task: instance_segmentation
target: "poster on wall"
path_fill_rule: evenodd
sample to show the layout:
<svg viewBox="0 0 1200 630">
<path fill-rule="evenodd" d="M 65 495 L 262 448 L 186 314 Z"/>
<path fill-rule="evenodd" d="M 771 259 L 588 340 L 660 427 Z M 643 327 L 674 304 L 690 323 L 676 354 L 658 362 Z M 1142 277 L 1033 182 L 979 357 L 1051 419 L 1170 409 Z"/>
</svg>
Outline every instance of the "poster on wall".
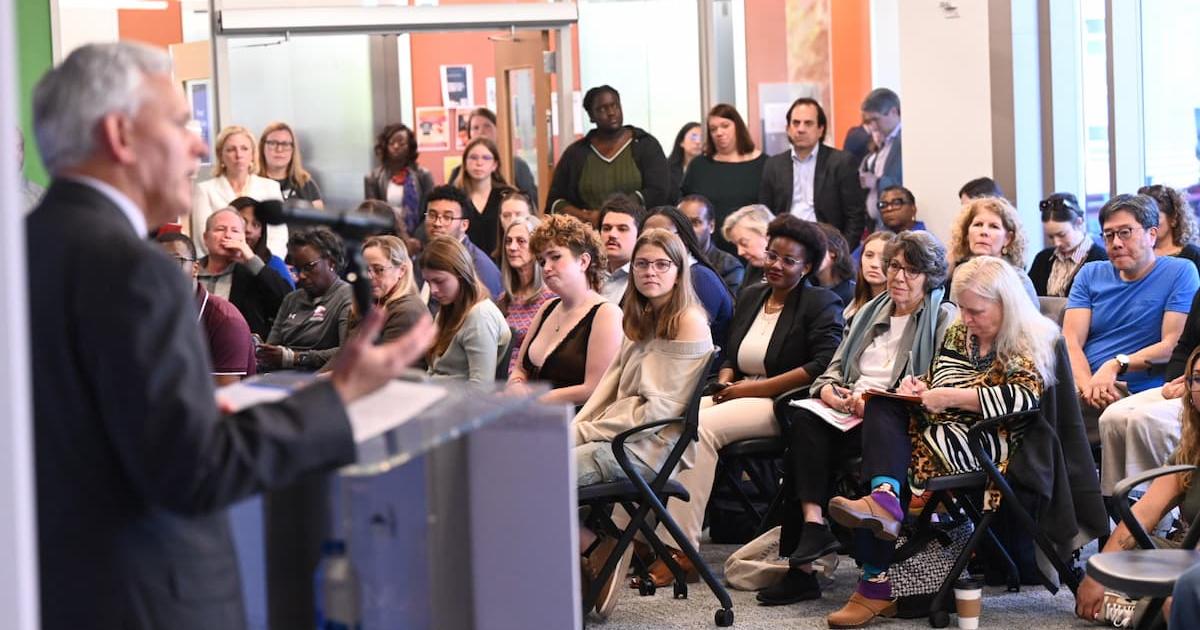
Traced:
<svg viewBox="0 0 1200 630">
<path fill-rule="evenodd" d="M 456 122 L 456 133 L 455 150 L 464 151 L 469 140 L 469 129 L 471 113 L 474 111 L 475 107 L 467 107 L 454 110 L 454 115 Z"/>
<path fill-rule="evenodd" d="M 416 126 L 417 142 L 419 150 L 440 151 L 450 150 L 450 131 L 449 110 L 443 107 L 417 107 L 416 112 Z"/>
<path fill-rule="evenodd" d="M 474 103 L 472 67 L 469 63 L 460 65 L 440 65 L 440 72 L 443 102 L 444 107 L 468 107 Z"/>
<path fill-rule="evenodd" d="M 196 127 L 195 131 L 202 138 L 207 148 L 212 146 L 212 117 L 213 105 L 209 79 L 184 81 L 185 92 L 191 110 L 192 124 Z M 208 165 L 212 163 L 211 149 L 207 149 L 201 161 L 201 165 Z"/>
</svg>

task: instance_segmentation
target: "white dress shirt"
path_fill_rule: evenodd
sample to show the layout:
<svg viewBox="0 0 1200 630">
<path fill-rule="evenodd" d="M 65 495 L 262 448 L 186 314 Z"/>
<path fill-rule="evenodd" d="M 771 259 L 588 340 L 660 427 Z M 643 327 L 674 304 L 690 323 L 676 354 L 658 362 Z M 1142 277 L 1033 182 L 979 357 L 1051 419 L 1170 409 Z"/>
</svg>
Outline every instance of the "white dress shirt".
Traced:
<svg viewBox="0 0 1200 630">
<path fill-rule="evenodd" d="M 794 147 L 791 152 L 793 176 L 793 195 L 790 213 L 803 219 L 811 221 L 817 221 L 814 206 L 814 189 L 815 167 L 819 146 L 813 148 L 806 158 L 799 158 Z"/>
<path fill-rule="evenodd" d="M 245 190 L 240 195 L 235 192 L 226 177 L 222 175 L 196 184 L 194 188 L 192 212 L 190 222 L 190 234 L 201 257 L 207 254 L 207 249 L 203 242 L 203 235 L 206 221 L 215 211 L 229 206 L 232 201 L 240 196 L 250 197 L 258 201 L 269 199 L 283 200 L 279 184 L 275 180 L 250 174 Z M 288 230 L 286 225 L 269 226 L 267 244 L 272 253 L 283 259 L 287 253 Z"/>
</svg>

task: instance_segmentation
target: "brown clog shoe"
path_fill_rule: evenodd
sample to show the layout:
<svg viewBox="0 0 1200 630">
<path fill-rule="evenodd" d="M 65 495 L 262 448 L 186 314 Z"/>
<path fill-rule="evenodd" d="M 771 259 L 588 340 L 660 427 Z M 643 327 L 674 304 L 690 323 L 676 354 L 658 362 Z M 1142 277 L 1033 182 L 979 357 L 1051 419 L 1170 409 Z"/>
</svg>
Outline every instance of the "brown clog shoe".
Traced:
<svg viewBox="0 0 1200 630">
<path fill-rule="evenodd" d="M 657 559 L 649 566 L 648 571 L 655 586 L 660 588 L 672 585 L 675 579 L 668 565 L 662 559 Z M 699 573 L 688 557 L 682 551 L 667 547 L 671 556 L 684 572 L 686 583 L 699 583 Z M 639 589 L 641 585 L 641 577 L 636 575 L 630 579 L 629 588 Z"/>
<path fill-rule="evenodd" d="M 901 522 L 874 500 L 873 495 L 868 495 L 862 498 L 854 500 L 839 496 L 831 499 L 828 505 L 828 513 L 831 518 L 842 526 L 853 529 L 863 528 L 871 530 L 876 538 L 887 541 L 895 541 L 899 534 Z"/>
<path fill-rule="evenodd" d="M 828 627 L 837 629 L 854 628 L 859 628 L 868 624 L 877 617 L 892 617 L 896 615 L 897 608 L 895 599 L 881 600 L 870 599 L 855 591 L 843 607 L 827 616 Z"/>
</svg>

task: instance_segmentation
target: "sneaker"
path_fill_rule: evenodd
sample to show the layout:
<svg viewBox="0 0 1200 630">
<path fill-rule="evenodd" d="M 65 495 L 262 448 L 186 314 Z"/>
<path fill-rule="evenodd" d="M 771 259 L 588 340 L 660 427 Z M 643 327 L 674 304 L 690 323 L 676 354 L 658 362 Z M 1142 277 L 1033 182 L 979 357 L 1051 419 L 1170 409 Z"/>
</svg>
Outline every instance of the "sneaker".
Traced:
<svg viewBox="0 0 1200 630">
<path fill-rule="evenodd" d="M 761 606 L 771 606 L 786 605 L 798 602 L 817 599 L 821 598 L 821 590 L 816 578 L 813 573 L 791 568 L 778 583 L 758 591 L 756 598 Z"/>
<path fill-rule="evenodd" d="M 1099 621 L 1101 621 L 1118 628 L 1131 627 L 1131 622 L 1138 604 L 1137 600 L 1131 599 L 1114 592 L 1105 592 Z"/>
</svg>

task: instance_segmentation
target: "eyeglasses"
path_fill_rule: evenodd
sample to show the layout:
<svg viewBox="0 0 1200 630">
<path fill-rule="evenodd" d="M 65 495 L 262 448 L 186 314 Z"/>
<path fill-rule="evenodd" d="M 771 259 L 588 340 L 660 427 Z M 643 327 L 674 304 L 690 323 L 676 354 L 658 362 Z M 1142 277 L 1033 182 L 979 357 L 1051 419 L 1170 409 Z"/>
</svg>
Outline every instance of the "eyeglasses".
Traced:
<svg viewBox="0 0 1200 630">
<path fill-rule="evenodd" d="M 902 198 L 894 199 L 888 201 L 878 201 L 876 205 L 879 210 L 890 208 L 899 208 L 908 205 L 909 201 Z"/>
<path fill-rule="evenodd" d="M 921 274 L 922 272 L 916 269 L 904 265 L 895 261 L 890 261 L 887 266 L 887 272 L 891 274 L 903 274 L 906 279 L 911 279 Z"/>
<path fill-rule="evenodd" d="M 171 257 L 178 263 L 183 264 L 188 264 L 196 262 L 196 258 L 187 257 L 183 256 L 175 255 Z"/>
<path fill-rule="evenodd" d="M 319 258 L 310 262 L 302 264 L 295 265 L 296 274 L 307 274 L 315 272 L 318 265 L 323 259 Z"/>
<path fill-rule="evenodd" d="M 437 224 L 440 223 L 453 223 L 454 221 L 463 220 L 465 217 L 446 214 L 441 214 L 434 212 L 426 212 L 425 217 L 428 222 Z"/>
<path fill-rule="evenodd" d="M 651 268 L 658 273 L 667 273 L 675 263 L 668 259 L 657 259 L 653 260 L 643 259 L 637 259 L 631 264 L 636 271 L 644 272 Z"/>
<path fill-rule="evenodd" d="M 788 256 L 783 256 L 771 250 L 765 250 L 765 254 L 768 264 L 773 264 L 778 261 L 782 261 L 785 266 L 791 268 L 802 264 L 805 261 Z"/>
<path fill-rule="evenodd" d="M 1194 392 L 1200 392 L 1200 376 L 1190 375 L 1185 380 L 1188 390 Z"/>
<path fill-rule="evenodd" d="M 1119 239 L 1123 242 L 1126 242 L 1130 240 L 1136 230 L 1144 230 L 1144 228 L 1140 226 L 1136 226 L 1134 227 L 1127 227 L 1114 230 L 1106 230 L 1102 233 L 1105 242 L 1110 244 L 1114 242 L 1114 239 Z"/>
<path fill-rule="evenodd" d="M 281 151 L 286 150 L 291 150 L 294 146 L 294 142 L 290 141 L 284 141 L 266 140 L 263 145 L 268 149 Z"/>
<path fill-rule="evenodd" d="M 373 277 L 378 277 L 383 275 L 389 271 L 396 268 L 394 265 L 371 265 L 366 268 L 367 275 Z"/>
<path fill-rule="evenodd" d="M 486 163 L 494 161 L 495 158 L 489 154 L 483 154 L 479 155 L 470 155 L 466 157 L 467 161 L 471 161 L 480 162 Z"/>
</svg>

